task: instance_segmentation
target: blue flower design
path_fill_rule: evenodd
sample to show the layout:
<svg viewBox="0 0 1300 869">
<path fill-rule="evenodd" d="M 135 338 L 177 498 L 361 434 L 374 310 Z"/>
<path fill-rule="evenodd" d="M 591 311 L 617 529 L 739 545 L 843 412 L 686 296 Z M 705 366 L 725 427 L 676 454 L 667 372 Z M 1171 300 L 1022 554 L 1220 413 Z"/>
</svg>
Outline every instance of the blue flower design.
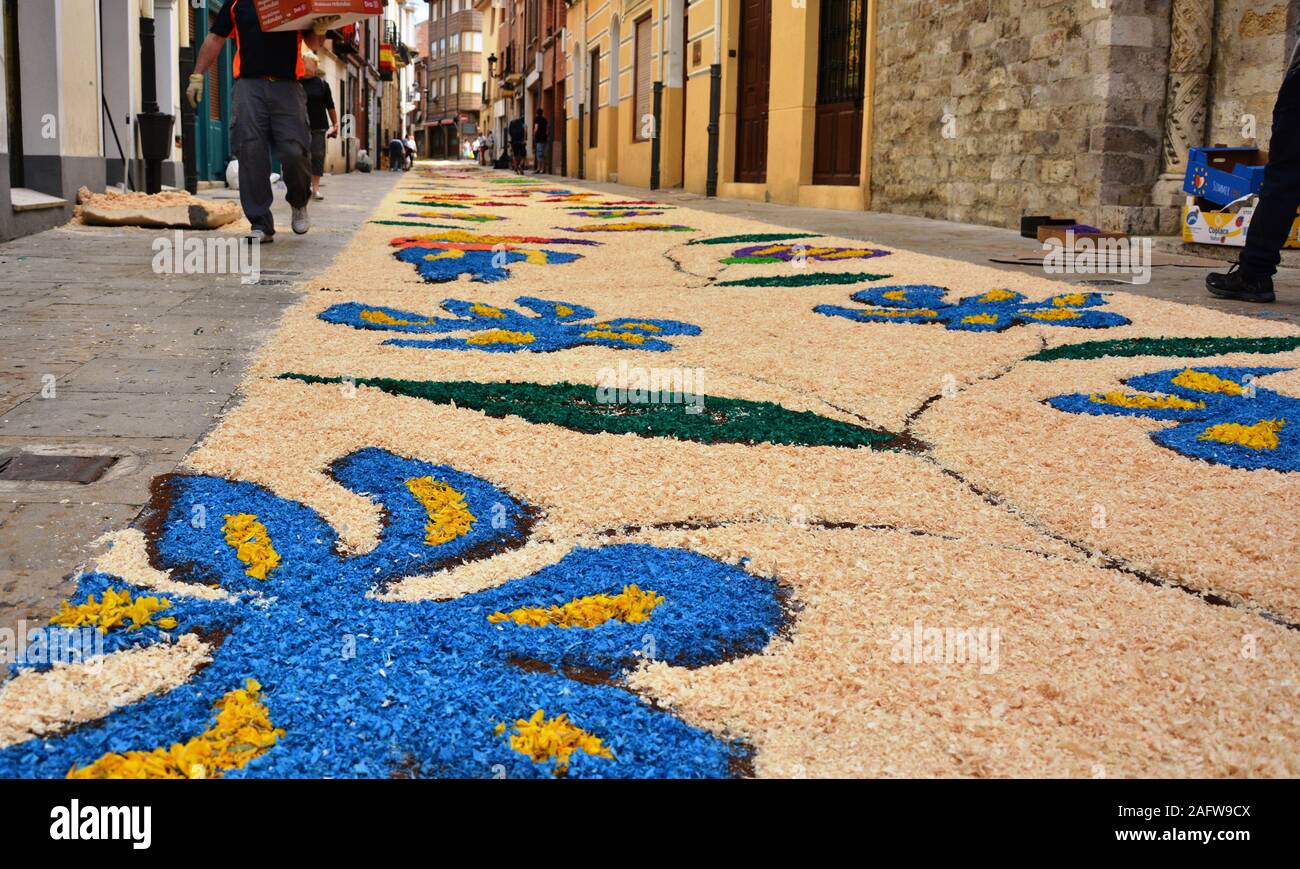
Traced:
<svg viewBox="0 0 1300 869">
<path fill-rule="evenodd" d="M 634 317 L 613 318 L 592 322 L 596 312 L 588 306 L 524 296 L 516 299 L 516 303 L 531 311 L 532 315 L 483 303 L 453 299 L 443 300 L 441 307 L 454 317 L 431 316 L 379 306 L 367 306 L 354 302 L 333 305 L 318 316 L 325 321 L 355 328 L 406 333 L 429 333 L 472 332 L 468 338 L 408 339 L 387 339 L 384 344 L 426 349 L 477 350 L 492 352 L 548 352 L 586 345 L 657 351 L 672 350 L 672 344 L 665 337 L 700 335 L 701 327 L 680 321 Z"/>
<path fill-rule="evenodd" d="M 818 304 L 813 310 L 828 316 L 836 316 L 862 322 L 943 323 L 947 329 L 994 333 L 1021 324 L 1031 324 L 1085 328 L 1107 328 L 1128 324 L 1130 320 L 1112 312 L 1095 310 L 1106 303 L 1103 293 L 1082 292 L 1061 294 L 1040 302 L 1028 302 L 1023 295 L 1008 290 L 996 289 L 978 296 L 965 297 L 955 304 L 943 301 L 947 288 L 932 285 L 880 286 L 862 290 L 851 295 L 852 300 L 871 306 L 865 309 Z"/>
<path fill-rule="evenodd" d="M 599 243 L 590 240 L 508 235 L 487 235 L 458 230 L 450 230 L 440 233 L 395 238 L 389 244 L 398 248 L 394 256 L 401 261 L 415 265 L 419 274 L 426 282 L 437 283 L 457 280 L 462 275 L 469 275 L 472 281 L 485 283 L 505 280 L 511 274 L 506 267 L 519 261 L 537 265 L 568 264 L 580 259 L 581 255 L 535 247 L 530 245 L 590 245 Z"/>
<path fill-rule="evenodd" d="M 588 777 L 722 777 L 744 750 L 646 703 L 619 684 L 620 675 L 653 645 L 653 657 L 675 666 L 694 667 L 762 651 L 783 619 L 776 584 L 689 551 L 634 544 L 576 549 L 556 564 L 489 590 L 446 601 L 394 602 L 372 596 L 392 580 L 488 555 L 523 543 L 534 509 L 476 476 L 376 449 L 365 449 L 337 461 L 330 470 L 343 487 L 372 496 L 384 508 L 384 534 L 374 551 L 350 558 L 340 554 L 334 530 L 312 510 L 251 484 L 204 476 L 166 477 L 152 506 L 164 529 L 152 542 L 155 563 L 179 578 L 219 585 L 235 594 L 228 602 L 171 597 L 178 632 L 198 632 L 216 645 L 211 664 L 181 687 L 118 710 L 98 722 L 49 739 L 34 739 L 0 750 L 0 777 L 59 777 L 108 753 L 149 749 L 185 740 L 208 726 L 214 701 L 251 678 L 260 681 L 270 720 L 286 735 L 244 768 L 227 770 L 226 777 L 384 777 L 401 768 L 431 777 L 550 777 L 556 768 L 515 751 L 495 728 L 545 709 L 548 716 L 564 712 L 576 725 L 601 738 L 614 757 L 573 755 L 567 774 Z M 612 620 L 591 628 L 492 623 L 488 615 L 521 607 L 560 605 L 583 595 L 614 594 L 631 582 L 664 598 L 643 623 Z M 223 535 L 223 515 L 255 514 L 281 559 L 262 582 L 251 577 Z M 431 513 L 415 494 L 410 480 L 454 487 L 475 519 L 461 536 L 435 545 L 427 537 Z M 75 601 L 122 581 L 102 574 L 82 576 Z M 116 648 L 158 642 L 157 630 L 114 634 Z"/>
<path fill-rule="evenodd" d="M 1098 415 L 1137 416 L 1180 424 L 1153 432 L 1151 436 L 1156 443 L 1186 456 L 1241 469 L 1270 469 L 1283 472 L 1300 471 L 1300 400 L 1253 385 L 1255 378 L 1289 369 L 1262 367 L 1208 367 L 1173 369 L 1128 378 L 1124 383 L 1140 393 L 1075 394 L 1053 397 L 1046 402 L 1060 411 Z"/>
</svg>

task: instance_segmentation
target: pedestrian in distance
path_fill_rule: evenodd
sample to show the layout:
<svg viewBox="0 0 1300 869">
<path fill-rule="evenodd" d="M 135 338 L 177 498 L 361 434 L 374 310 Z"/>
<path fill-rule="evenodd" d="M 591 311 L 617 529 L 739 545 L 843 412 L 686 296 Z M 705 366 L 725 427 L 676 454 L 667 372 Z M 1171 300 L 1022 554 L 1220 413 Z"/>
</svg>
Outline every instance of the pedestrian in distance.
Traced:
<svg viewBox="0 0 1300 869">
<path fill-rule="evenodd" d="M 311 193 L 314 200 L 323 200 L 324 196 L 319 191 L 320 183 L 324 173 L 327 139 L 336 137 L 338 130 L 338 116 L 330 88 L 324 77 L 326 72 L 320 67 L 318 58 L 314 52 L 308 51 L 304 55 L 307 75 L 301 83 L 307 98 L 307 108 L 311 142 Z"/>
<path fill-rule="evenodd" d="M 522 117 L 516 117 L 509 123 L 507 131 L 510 143 L 511 153 L 511 168 L 518 174 L 523 174 L 526 158 L 526 130 L 525 123 Z"/>
<path fill-rule="evenodd" d="M 395 172 L 404 171 L 405 167 L 405 158 L 406 152 L 405 141 L 398 135 L 390 139 L 388 144 L 389 160 L 389 170 Z"/>
<path fill-rule="evenodd" d="M 1281 261 L 1281 252 L 1290 234 L 1300 208 L 1300 41 L 1296 42 L 1275 104 L 1267 164 L 1257 206 L 1250 222 L 1244 248 L 1236 264 L 1225 273 L 1212 273 L 1205 278 L 1208 291 L 1217 298 L 1260 303 L 1275 302 L 1273 278 Z"/>
<path fill-rule="evenodd" d="M 543 110 L 539 108 L 536 113 L 533 128 L 534 150 L 534 168 L 535 174 L 541 174 L 544 170 L 545 157 L 549 138 L 549 125 Z"/>
<path fill-rule="evenodd" d="M 304 45 L 315 50 L 321 41 L 313 30 L 263 32 L 253 0 L 224 0 L 200 49 L 185 94 L 191 105 L 196 107 L 203 95 L 207 71 L 213 66 L 228 37 L 235 36 L 233 111 L 230 139 L 238 164 L 240 202 L 252 227 L 251 238 L 269 244 L 275 236 L 270 155 L 273 148 L 286 186 L 286 198 L 292 210 L 291 226 L 295 234 L 305 234 L 310 228 L 307 207 L 311 194 L 310 136 L 306 95 L 299 81 L 305 76 Z"/>
</svg>

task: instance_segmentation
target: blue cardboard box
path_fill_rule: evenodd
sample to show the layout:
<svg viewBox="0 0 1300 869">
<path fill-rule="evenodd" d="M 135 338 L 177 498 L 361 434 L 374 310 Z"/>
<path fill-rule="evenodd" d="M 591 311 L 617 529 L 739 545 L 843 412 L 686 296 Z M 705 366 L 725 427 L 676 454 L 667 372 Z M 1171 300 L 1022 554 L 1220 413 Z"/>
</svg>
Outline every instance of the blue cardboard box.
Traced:
<svg viewBox="0 0 1300 869">
<path fill-rule="evenodd" d="M 1210 147 L 1190 149 L 1184 187 L 1186 193 L 1206 200 L 1217 205 L 1226 205 L 1244 196 L 1258 193 L 1262 187 L 1267 154 L 1255 148 Z"/>
</svg>

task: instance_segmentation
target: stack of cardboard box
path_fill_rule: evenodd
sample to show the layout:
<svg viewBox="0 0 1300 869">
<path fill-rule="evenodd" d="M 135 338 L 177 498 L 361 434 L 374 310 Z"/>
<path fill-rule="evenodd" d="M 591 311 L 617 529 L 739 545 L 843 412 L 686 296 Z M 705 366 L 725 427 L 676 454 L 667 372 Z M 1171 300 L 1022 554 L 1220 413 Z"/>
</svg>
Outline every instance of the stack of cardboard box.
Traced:
<svg viewBox="0 0 1300 869">
<path fill-rule="evenodd" d="M 1244 246 L 1263 182 L 1267 153 L 1255 148 L 1190 148 L 1184 188 L 1189 195 L 1184 209 L 1182 234 L 1185 242 L 1234 246 Z M 1289 248 L 1300 248 L 1300 219 L 1296 220 L 1285 244 Z"/>
</svg>

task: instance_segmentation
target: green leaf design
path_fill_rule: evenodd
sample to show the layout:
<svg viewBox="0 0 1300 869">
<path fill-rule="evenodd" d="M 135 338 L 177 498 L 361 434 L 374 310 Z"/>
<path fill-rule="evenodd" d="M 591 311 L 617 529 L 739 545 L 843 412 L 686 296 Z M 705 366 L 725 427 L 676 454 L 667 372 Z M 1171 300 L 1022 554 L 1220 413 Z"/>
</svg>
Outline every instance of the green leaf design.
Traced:
<svg viewBox="0 0 1300 869">
<path fill-rule="evenodd" d="M 785 261 L 777 257 L 753 256 L 735 256 L 723 258 L 720 262 L 724 264 L 768 264 L 784 262 Z"/>
<path fill-rule="evenodd" d="M 755 233 L 721 236 L 692 240 L 686 244 L 691 245 L 753 244 L 771 241 L 783 241 L 800 238 L 823 237 L 818 234 L 811 232 L 772 232 L 770 233 Z"/>
<path fill-rule="evenodd" d="M 718 282 L 717 286 L 760 287 L 802 287 L 822 285 L 840 285 L 882 280 L 892 275 L 864 273 L 809 272 L 803 274 L 772 276 L 759 276 Z"/>
<path fill-rule="evenodd" d="M 396 226 L 408 226 L 428 228 L 457 229 L 463 229 L 466 227 L 461 226 L 412 221 L 398 220 L 372 220 L 368 223 L 383 225 Z"/>
<path fill-rule="evenodd" d="M 1234 353 L 1249 353 L 1270 354 L 1284 352 L 1300 347 L 1300 337 L 1203 337 L 1199 338 L 1140 338 L 1084 342 L 1049 348 L 1027 357 L 1027 361 L 1053 361 L 1062 359 L 1083 360 L 1114 357 L 1158 356 L 1163 357 L 1206 357 Z"/>
<path fill-rule="evenodd" d="M 644 437 L 667 437 L 704 443 L 766 443 L 786 445 L 864 447 L 891 449 L 905 445 L 897 435 L 835 420 L 807 411 L 790 411 L 774 403 L 707 395 L 700 412 L 688 412 L 689 404 L 601 403 L 597 387 L 564 382 L 550 385 L 534 383 L 485 383 L 470 381 L 417 381 L 382 378 L 346 379 L 358 386 L 368 386 L 392 394 L 481 411 L 491 417 L 516 416 L 533 423 L 548 423 L 584 433 L 633 434 Z M 315 384 L 345 383 L 345 378 L 286 373 L 278 377 Z"/>
</svg>

